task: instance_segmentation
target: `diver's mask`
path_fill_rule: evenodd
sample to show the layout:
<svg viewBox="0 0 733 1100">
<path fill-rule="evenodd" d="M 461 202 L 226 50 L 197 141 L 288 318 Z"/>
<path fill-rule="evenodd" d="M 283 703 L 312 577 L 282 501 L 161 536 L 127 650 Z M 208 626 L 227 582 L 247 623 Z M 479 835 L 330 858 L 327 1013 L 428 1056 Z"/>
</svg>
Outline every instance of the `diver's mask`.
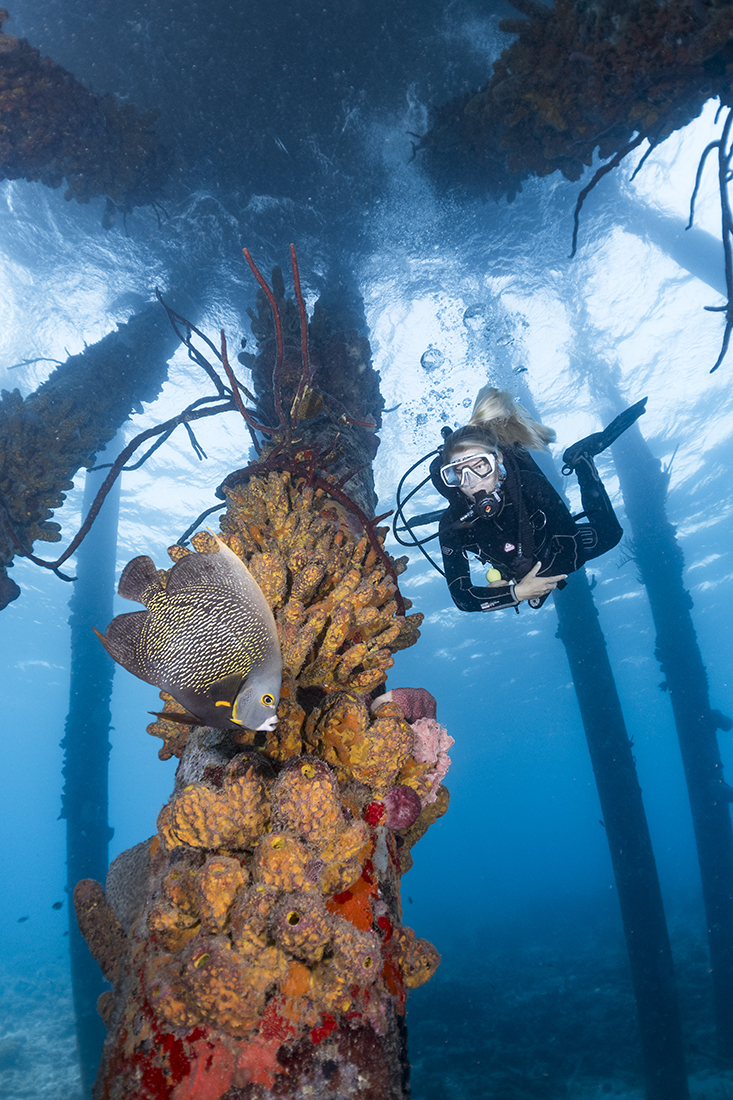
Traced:
<svg viewBox="0 0 733 1100">
<path fill-rule="evenodd" d="M 489 452 L 465 456 L 440 468 L 440 475 L 445 485 L 451 488 L 471 489 L 473 485 L 494 473 L 498 463 L 498 455 Z"/>
</svg>

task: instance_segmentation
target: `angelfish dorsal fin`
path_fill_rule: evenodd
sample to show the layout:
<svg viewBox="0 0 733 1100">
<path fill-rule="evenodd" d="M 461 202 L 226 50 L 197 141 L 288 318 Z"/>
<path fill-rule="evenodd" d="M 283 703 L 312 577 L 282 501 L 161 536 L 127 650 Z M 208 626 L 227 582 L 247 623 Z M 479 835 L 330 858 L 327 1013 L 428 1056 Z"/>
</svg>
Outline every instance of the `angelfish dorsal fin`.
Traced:
<svg viewBox="0 0 733 1100">
<path fill-rule="evenodd" d="M 150 557 L 143 555 L 132 559 L 125 567 L 120 578 L 118 589 L 118 594 L 123 598 L 145 604 L 143 596 L 150 587 L 160 588 L 160 581 L 156 566 Z"/>
</svg>

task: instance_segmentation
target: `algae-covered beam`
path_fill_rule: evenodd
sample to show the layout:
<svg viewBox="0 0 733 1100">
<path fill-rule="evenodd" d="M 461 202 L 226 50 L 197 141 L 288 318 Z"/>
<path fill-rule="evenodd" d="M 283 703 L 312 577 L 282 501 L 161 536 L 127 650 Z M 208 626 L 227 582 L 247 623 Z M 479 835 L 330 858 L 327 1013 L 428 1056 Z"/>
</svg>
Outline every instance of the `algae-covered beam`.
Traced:
<svg viewBox="0 0 733 1100">
<path fill-rule="evenodd" d="M 2 25 L 11 18 L 4 7 L 0 11 L 0 178 L 36 180 L 55 189 L 66 181 L 66 198 L 85 203 L 96 195 L 107 195 L 108 203 L 103 225 L 111 227 L 117 205 L 126 211 L 136 205 L 149 204 L 160 198 L 162 188 L 171 171 L 172 157 L 152 128 L 158 112 L 139 113 L 128 103 L 122 103 L 110 95 L 95 95 L 52 59 L 43 56 L 25 40 L 2 32 Z"/>
<path fill-rule="evenodd" d="M 20 595 L 20 589 L 6 572 L 16 554 L 31 554 L 35 541 L 54 542 L 60 541 L 60 525 L 51 518 L 73 486 L 72 479 L 80 468 L 92 466 L 95 457 L 140 403 L 152 401 L 158 394 L 167 375 L 167 363 L 178 343 L 160 306 L 151 304 L 111 333 L 60 365 L 37 390 L 24 399 L 17 389 L 0 393 L 0 610 Z"/>
<path fill-rule="evenodd" d="M 430 978 L 440 960 L 435 949 L 402 924 L 400 876 L 411 864 L 413 845 L 448 806 L 443 782 L 451 740 L 436 720 L 435 701 L 422 689 L 399 689 L 380 697 L 394 651 L 416 643 L 421 616 L 407 613 L 396 582 L 406 563 L 389 558 L 376 520 L 370 464 L 381 403 L 365 340 L 357 343 L 352 329 L 320 319 L 308 329 L 294 260 L 295 302 L 287 301 L 281 276 L 261 285 L 260 312 L 252 320 L 259 347 L 252 368 L 255 390 L 240 407 L 249 427 L 260 424 L 257 460 L 230 475 L 220 488 L 227 505 L 218 539 L 203 531 L 193 536 L 193 555 L 209 555 L 209 573 L 224 550 L 247 565 L 275 619 L 283 666 L 277 726 L 251 730 L 222 719 L 221 728 L 203 727 L 164 691 L 164 711 L 148 730 L 163 739 L 160 757 L 180 757 L 173 794 L 159 814 L 156 836 L 117 858 L 103 887 L 90 879 L 78 884 L 75 897 L 80 926 L 113 989 L 99 1000 L 108 1035 L 94 1092 L 96 1100 L 245 1097 L 249 1100 L 337 1095 L 343 1100 L 406 1100 L 409 1094 L 404 1019 L 406 992 Z M 191 551 L 177 544 L 168 551 L 176 565 L 162 580 L 145 564 L 146 585 L 159 585 L 157 607 L 184 583 L 175 569 L 199 572 Z M 223 339 L 222 366 L 231 371 Z"/>
<path fill-rule="evenodd" d="M 656 655 L 664 675 L 677 730 L 690 801 L 707 919 L 718 1044 L 721 1056 L 733 1060 L 733 831 L 730 814 L 731 788 L 725 783 L 717 735 L 718 728 L 730 729 L 731 721 L 711 707 L 707 676 L 691 615 L 692 601 L 683 581 L 684 557 L 666 513 L 666 500 L 669 477 L 647 446 L 637 425 L 612 448 L 632 533 L 634 557 L 649 598 L 656 631 Z"/>
<path fill-rule="evenodd" d="M 430 127 L 417 148 L 438 181 L 451 186 L 471 186 L 511 200 L 529 175 L 543 177 L 558 171 L 568 180 L 578 181 L 596 156 L 614 166 L 645 138 L 652 147 L 694 119 L 711 97 L 730 105 L 733 67 L 733 12 L 730 5 L 712 0 L 678 0 L 673 5 L 646 0 L 629 3 L 604 0 L 589 5 L 581 0 L 563 0 L 553 6 L 523 0 L 515 6 L 528 18 L 501 20 L 498 29 L 517 36 L 493 63 L 493 71 L 481 89 L 434 110 Z M 607 169 L 603 165 L 594 181 Z"/>
</svg>

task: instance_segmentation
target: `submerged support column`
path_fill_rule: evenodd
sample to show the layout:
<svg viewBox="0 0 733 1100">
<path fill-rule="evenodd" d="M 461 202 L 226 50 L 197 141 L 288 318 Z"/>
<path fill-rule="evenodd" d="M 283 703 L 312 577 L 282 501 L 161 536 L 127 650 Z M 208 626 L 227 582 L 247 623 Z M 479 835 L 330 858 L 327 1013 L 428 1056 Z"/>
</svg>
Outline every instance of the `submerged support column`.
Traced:
<svg viewBox="0 0 733 1100">
<path fill-rule="evenodd" d="M 148 730 L 163 739 L 162 758 L 180 757 L 174 790 L 158 817 L 156 835 L 115 859 L 105 884 L 84 880 L 75 887 L 76 912 L 87 942 L 114 989 L 99 1002 L 108 1033 L 93 1094 L 96 1100 L 294 1100 L 307 1096 L 359 1100 L 408 1100 L 409 1088 L 404 1019 L 406 992 L 428 980 L 440 961 L 435 948 L 401 923 L 400 878 L 411 864 L 410 849 L 447 807 L 445 750 L 450 740 L 435 719 L 435 700 L 421 689 L 404 689 L 378 703 L 394 651 L 416 643 L 422 615 L 408 615 L 396 582 L 407 560 L 393 561 L 382 548 L 385 529 L 376 527 L 371 463 L 381 402 L 367 342 L 317 308 L 307 331 L 304 304 L 287 301 L 278 271 L 269 305 L 261 294 L 253 326 L 258 342 L 249 424 L 268 425 L 261 453 L 253 463 L 229 475 L 218 492 L 227 503 L 220 537 L 247 566 L 274 615 L 284 662 L 276 729 L 208 728 L 174 721 L 183 708 L 163 692 L 164 712 Z M 191 541 L 202 555 L 222 552 L 213 536 L 201 531 Z M 168 552 L 176 564 L 192 551 L 175 544 Z M 175 591 L 175 565 L 166 582 Z"/>
<path fill-rule="evenodd" d="M 92 529 L 77 552 L 77 575 L 70 601 L 71 664 L 69 709 L 62 746 L 64 750 L 62 816 L 66 821 L 67 853 L 67 891 L 70 897 L 78 880 L 86 878 L 104 879 L 108 863 L 108 845 L 112 832 L 108 824 L 108 778 L 110 703 L 115 665 L 92 632 L 107 625 L 113 608 L 120 484 L 119 479 L 105 500 Z M 97 1002 L 105 987 L 99 969 L 80 932 L 74 913 L 70 908 L 69 945 L 77 1040 L 84 1097 L 90 1095 L 105 1035 L 104 1027 L 97 1011 Z M 86 474 L 83 510 L 86 515 L 107 471 Z"/>
<path fill-rule="evenodd" d="M 689 1096 L 673 964 L 657 871 L 633 756 L 599 618 L 585 572 L 581 569 L 555 599 L 559 622 L 558 635 L 566 649 L 594 771 L 616 882 L 639 1021 L 648 1100 L 685 1100 Z"/>
<path fill-rule="evenodd" d="M 664 674 L 674 715 L 689 795 L 707 917 L 718 1045 L 721 1056 L 733 1060 L 733 831 L 730 813 L 731 788 L 725 783 L 716 729 L 731 729 L 731 721 L 711 708 L 707 677 L 691 615 L 692 601 L 683 583 L 684 558 L 676 537 L 676 530 L 667 518 L 665 505 L 669 478 L 646 444 L 636 424 L 614 444 L 613 452 L 633 537 L 634 556 L 647 592 L 656 629 L 656 655 Z"/>
</svg>

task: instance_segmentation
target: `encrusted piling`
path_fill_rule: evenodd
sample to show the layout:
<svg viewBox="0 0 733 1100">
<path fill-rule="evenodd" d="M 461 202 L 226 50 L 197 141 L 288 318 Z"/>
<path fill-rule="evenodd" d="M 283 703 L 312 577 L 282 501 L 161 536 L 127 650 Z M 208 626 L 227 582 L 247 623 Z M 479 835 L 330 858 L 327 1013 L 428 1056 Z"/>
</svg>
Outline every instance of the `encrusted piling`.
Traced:
<svg viewBox="0 0 733 1100">
<path fill-rule="evenodd" d="M 113 225 L 116 204 L 124 210 L 157 200 L 171 171 L 171 151 L 165 148 L 153 128 L 158 111 L 141 113 L 110 95 L 95 95 L 52 59 L 43 56 L 25 40 L 3 33 L 2 26 L 11 18 L 7 10 L 0 7 L 0 110 L 3 122 L 0 131 L 0 179 L 36 180 L 55 189 L 67 182 L 66 199 L 86 203 L 94 196 L 105 195 L 109 198 L 104 227 Z"/>
<path fill-rule="evenodd" d="M 733 73 L 733 12 L 726 0 L 678 0 L 673 4 L 642 0 L 631 3 L 603 0 L 589 5 L 585 0 L 556 0 L 552 5 L 534 0 L 509 0 L 525 18 L 501 19 L 498 29 L 515 37 L 496 59 L 484 86 L 433 110 L 430 127 L 416 146 L 435 178 L 446 186 L 468 185 L 511 201 L 529 176 L 545 177 L 559 170 L 568 181 L 579 180 L 596 155 L 606 162 L 594 178 L 594 182 L 647 139 L 652 148 L 698 116 L 708 99 L 719 97 L 722 104 L 731 105 L 731 77 Z"/>
<path fill-rule="evenodd" d="M 376 450 L 375 415 L 334 410 L 334 395 L 316 391 L 303 339 L 301 368 L 290 376 L 287 369 L 294 342 L 284 344 L 278 307 L 274 343 L 262 332 L 261 351 L 271 362 L 253 377 L 272 381 L 275 393 L 257 393 L 257 408 L 243 411 L 250 421 L 286 410 L 279 429 L 272 428 L 256 463 L 228 477 L 220 490 L 227 502 L 220 535 L 256 577 L 277 620 L 284 666 L 278 726 L 271 732 L 202 729 L 166 717 L 182 708 L 163 693 L 164 715 L 148 729 L 163 740 L 160 756 L 180 758 L 173 795 L 159 813 L 157 835 L 118 858 L 110 870 L 106 890 L 91 880 L 77 886 L 77 913 L 91 949 L 114 988 L 99 1001 L 108 1032 L 94 1100 L 266 1099 L 304 1096 L 402 1100 L 409 1095 L 404 1019 L 406 992 L 428 980 L 440 961 L 436 949 L 401 923 L 400 876 L 411 864 L 410 848 L 448 806 L 443 778 L 449 739 L 436 720 L 433 700 L 426 691 L 404 690 L 379 703 L 393 651 L 416 643 L 421 616 L 407 613 L 396 583 L 406 561 L 390 559 L 370 510 L 370 465 L 347 479 L 341 465 L 359 451 Z M 203 532 L 193 538 L 194 552 L 215 550 L 213 537 Z M 176 544 L 169 552 L 174 561 L 191 551 Z M 359 373 L 372 369 L 365 355 Z"/>
</svg>

